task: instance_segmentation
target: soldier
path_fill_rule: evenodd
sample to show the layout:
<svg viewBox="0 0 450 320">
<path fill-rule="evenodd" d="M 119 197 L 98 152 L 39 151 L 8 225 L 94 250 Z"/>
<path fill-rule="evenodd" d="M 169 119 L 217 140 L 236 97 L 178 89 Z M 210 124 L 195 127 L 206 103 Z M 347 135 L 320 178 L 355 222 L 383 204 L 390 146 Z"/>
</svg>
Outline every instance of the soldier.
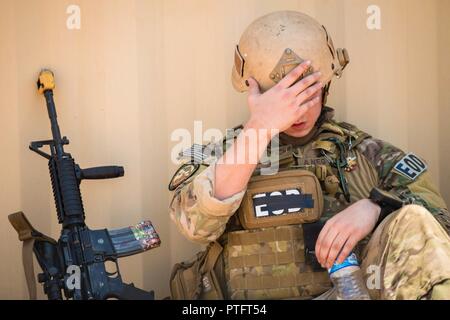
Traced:
<svg viewBox="0 0 450 320">
<path fill-rule="evenodd" d="M 339 264 L 352 252 L 357 251 L 366 283 L 380 277 L 369 286 L 371 299 L 450 299 L 450 217 L 446 205 L 430 179 L 426 162 L 412 153 L 406 153 L 390 144 L 375 138 L 346 122 L 338 123 L 333 118 L 333 110 L 325 105 L 333 76 L 340 77 L 349 60 L 347 50 L 335 49 L 328 31 L 313 18 L 298 12 L 284 11 L 270 14 L 256 20 L 245 31 L 236 49 L 232 80 L 234 87 L 241 92 L 248 91 L 249 120 L 224 141 L 224 153 L 205 151 L 217 148 L 217 144 L 187 150 L 182 156 L 185 162 L 174 176 L 169 186 L 174 193 L 170 206 L 171 218 L 185 238 L 198 243 L 209 244 L 205 252 L 201 253 L 190 263 L 177 264 L 171 279 L 172 298 L 224 299 L 266 299 L 315 298 L 331 288 L 327 271 L 336 260 Z M 232 163 L 229 159 L 233 159 L 239 154 L 258 156 L 259 162 Z M 266 133 L 259 136 L 257 147 L 247 139 L 251 130 Z M 279 167 L 276 174 L 264 175 L 263 169 Z"/>
</svg>

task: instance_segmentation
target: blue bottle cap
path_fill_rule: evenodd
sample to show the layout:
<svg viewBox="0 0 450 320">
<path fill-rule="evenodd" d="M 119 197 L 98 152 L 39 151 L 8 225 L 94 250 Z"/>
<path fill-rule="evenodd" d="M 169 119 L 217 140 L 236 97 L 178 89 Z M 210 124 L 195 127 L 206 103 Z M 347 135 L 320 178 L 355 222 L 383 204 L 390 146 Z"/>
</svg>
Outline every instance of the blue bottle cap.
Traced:
<svg viewBox="0 0 450 320">
<path fill-rule="evenodd" d="M 331 275 L 333 273 L 344 268 L 352 266 L 359 266 L 359 264 L 356 255 L 353 253 L 351 253 L 344 261 L 343 263 L 339 264 L 336 261 L 334 264 L 331 269 L 329 269 L 328 273 Z"/>
</svg>

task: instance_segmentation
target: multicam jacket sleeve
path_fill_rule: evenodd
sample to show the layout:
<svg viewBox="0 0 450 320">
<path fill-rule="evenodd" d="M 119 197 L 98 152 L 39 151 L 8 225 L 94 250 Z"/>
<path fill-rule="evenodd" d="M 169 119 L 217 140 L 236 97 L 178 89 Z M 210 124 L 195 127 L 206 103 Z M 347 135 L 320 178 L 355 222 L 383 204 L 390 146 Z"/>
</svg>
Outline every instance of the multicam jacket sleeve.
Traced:
<svg viewBox="0 0 450 320">
<path fill-rule="evenodd" d="M 208 166 L 202 166 L 198 173 L 176 189 L 170 205 L 170 216 L 182 234 L 188 239 L 194 242 L 205 244 L 215 240 L 221 236 L 225 230 L 226 225 L 229 219 L 238 209 L 245 193 L 245 190 L 230 197 L 224 200 L 219 200 L 214 197 L 215 173 L 215 163 L 212 163 Z"/>
<path fill-rule="evenodd" d="M 357 148 L 372 164 L 378 173 L 380 188 L 394 194 L 407 203 L 420 205 L 426 208 L 438 221 L 449 234 L 450 232 L 450 216 L 446 205 L 439 192 L 432 182 L 425 162 L 418 157 L 411 153 L 407 154 L 401 150 L 386 142 L 372 138 L 368 138 L 359 144 Z"/>
</svg>

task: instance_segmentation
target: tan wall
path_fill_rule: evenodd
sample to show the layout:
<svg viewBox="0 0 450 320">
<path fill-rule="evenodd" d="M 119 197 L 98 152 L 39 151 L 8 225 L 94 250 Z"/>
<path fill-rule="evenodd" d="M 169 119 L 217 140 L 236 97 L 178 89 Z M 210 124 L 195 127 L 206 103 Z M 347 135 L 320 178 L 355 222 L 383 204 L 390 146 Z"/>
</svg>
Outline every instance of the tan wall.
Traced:
<svg viewBox="0 0 450 320">
<path fill-rule="evenodd" d="M 438 2 L 438 50 L 438 65 L 439 73 L 438 77 L 439 87 L 439 139 L 437 143 L 439 144 L 439 171 L 441 178 L 441 191 L 448 204 L 450 203 L 450 172 L 449 168 L 450 160 L 450 81 L 450 34 L 449 36 L 450 24 L 449 14 L 450 12 L 450 1 L 442 0 Z"/>
<path fill-rule="evenodd" d="M 0 225 L 0 298 L 26 298 L 26 288 L 22 274 L 19 243 L 6 218 L 10 212 L 24 210 L 36 228 L 57 238 L 59 230 L 51 194 L 46 161 L 26 149 L 30 140 L 49 138 L 50 132 L 43 98 L 36 94 L 34 84 L 38 71 L 43 67 L 52 67 L 57 77 L 56 100 L 62 132 L 72 140 L 68 149 L 83 167 L 110 164 L 125 165 L 126 176 L 118 180 L 83 182 L 82 189 L 88 224 L 93 228 L 122 226 L 132 224 L 143 218 L 151 218 L 160 233 L 163 243 L 161 248 L 121 261 L 123 278 L 147 289 L 155 289 L 159 299 L 169 294 L 167 283 L 172 264 L 189 257 L 200 248 L 183 240 L 169 219 L 167 209 L 169 198 L 167 184 L 175 168 L 168 160 L 174 143 L 169 140 L 173 129 L 185 127 L 192 131 L 194 120 L 203 120 L 203 127 L 224 129 L 241 123 L 248 116 L 244 96 L 234 92 L 229 81 L 234 46 L 246 25 L 258 16 L 279 9 L 301 10 L 318 18 L 334 35 L 336 46 L 347 46 L 353 60 L 342 80 L 334 86 L 330 104 L 337 107 L 338 117 L 359 125 L 362 129 L 427 158 L 432 174 L 448 201 L 450 197 L 450 175 L 446 164 L 450 161 L 449 128 L 447 121 L 450 115 L 450 78 L 449 1 L 443 0 L 341 0 L 305 0 L 301 1 L 277 0 L 188 0 L 0 0 L 0 91 L 0 150 L 0 213 L 3 221 Z M 369 31 L 366 27 L 366 10 L 369 4 L 378 4 L 382 11 L 382 31 Z M 82 21 L 81 30 L 70 31 L 65 27 L 68 4 L 80 4 Z"/>
</svg>

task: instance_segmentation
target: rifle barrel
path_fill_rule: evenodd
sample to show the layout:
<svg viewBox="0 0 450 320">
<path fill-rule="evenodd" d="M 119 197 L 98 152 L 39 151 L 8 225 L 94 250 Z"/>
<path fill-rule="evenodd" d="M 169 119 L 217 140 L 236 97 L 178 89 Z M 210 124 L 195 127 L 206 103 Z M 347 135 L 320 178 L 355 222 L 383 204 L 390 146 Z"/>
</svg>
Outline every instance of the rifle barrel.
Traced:
<svg viewBox="0 0 450 320">
<path fill-rule="evenodd" d="M 57 120 L 57 115 L 54 101 L 53 96 L 53 90 L 46 90 L 44 93 L 46 99 L 47 109 L 51 124 L 51 129 L 54 141 L 56 152 L 58 157 L 62 157 L 64 155 L 64 151 L 63 146 L 60 130 Z"/>
</svg>

